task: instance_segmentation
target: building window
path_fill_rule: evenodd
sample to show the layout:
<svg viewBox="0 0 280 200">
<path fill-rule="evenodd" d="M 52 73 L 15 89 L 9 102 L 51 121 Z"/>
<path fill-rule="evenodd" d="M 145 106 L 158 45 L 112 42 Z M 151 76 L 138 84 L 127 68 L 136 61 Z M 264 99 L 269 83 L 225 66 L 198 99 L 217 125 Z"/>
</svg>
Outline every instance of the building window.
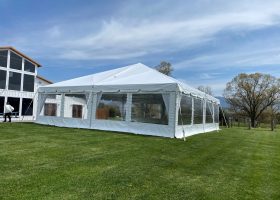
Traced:
<svg viewBox="0 0 280 200">
<path fill-rule="evenodd" d="M 35 65 L 28 61 L 29 60 L 24 60 L 24 71 L 29 72 L 30 72 L 34 73 L 35 71 Z"/>
<path fill-rule="evenodd" d="M 87 119 L 87 101 L 86 94 L 65 94 L 64 101 L 64 117 L 69 118 L 78 118 Z"/>
<path fill-rule="evenodd" d="M 202 124 L 203 122 L 203 100 L 198 98 L 194 98 L 194 124 Z"/>
<path fill-rule="evenodd" d="M 24 76 L 23 85 L 23 91 L 34 92 L 34 77 L 33 75 L 29 75 L 25 74 Z"/>
<path fill-rule="evenodd" d="M 162 124 L 167 125 L 168 123 L 168 114 L 166 108 L 165 103 L 163 99 L 162 94 L 133 94 L 132 97 L 132 113 L 131 120 L 134 122 L 139 122 L 157 124 Z"/>
<path fill-rule="evenodd" d="M 21 57 L 16 54 L 12 52 L 10 54 L 10 68 L 20 70 L 22 70 L 22 57 Z"/>
<path fill-rule="evenodd" d="M 192 118 L 192 97 L 183 95 L 185 96 L 182 96 L 180 104 L 180 108 L 178 114 L 178 125 L 187 125 L 191 124 Z"/>
<path fill-rule="evenodd" d="M 5 89 L 6 87 L 6 76 L 7 72 L 3 70 L 0 70 L 0 89 Z"/>
<path fill-rule="evenodd" d="M 125 120 L 126 108 L 125 110 L 126 105 L 127 95 L 125 94 L 102 94 L 101 100 L 98 103 L 98 105 L 96 113 L 96 119 L 116 120 L 123 121 Z"/>
<path fill-rule="evenodd" d="M 81 105 L 72 105 L 72 118 L 83 118 L 82 114 L 83 116 L 83 106 Z"/>
<path fill-rule="evenodd" d="M 8 51 L 6 50 L 2 51 L 0 51 L 0 67 L 7 67 L 7 63 Z"/>
<path fill-rule="evenodd" d="M 16 90 L 20 91 L 21 87 L 21 75 L 20 73 L 10 72 L 9 73 L 9 90 Z"/>
<path fill-rule="evenodd" d="M 44 108 L 44 116 L 57 116 L 57 104 L 51 103 L 45 103 Z"/>
<path fill-rule="evenodd" d="M 23 98 L 22 101 L 22 116 L 32 116 L 33 114 L 33 100 L 31 99 Z"/>
<path fill-rule="evenodd" d="M 4 109 L 5 97 L 1 97 L 0 95 L 0 114 L 3 114 L 4 113 Z"/>
<path fill-rule="evenodd" d="M 18 98 L 8 97 L 8 98 L 7 102 L 8 101 L 13 108 L 14 106 L 14 110 L 13 112 L 17 117 L 19 114 L 20 100 L 20 98 Z"/>
</svg>

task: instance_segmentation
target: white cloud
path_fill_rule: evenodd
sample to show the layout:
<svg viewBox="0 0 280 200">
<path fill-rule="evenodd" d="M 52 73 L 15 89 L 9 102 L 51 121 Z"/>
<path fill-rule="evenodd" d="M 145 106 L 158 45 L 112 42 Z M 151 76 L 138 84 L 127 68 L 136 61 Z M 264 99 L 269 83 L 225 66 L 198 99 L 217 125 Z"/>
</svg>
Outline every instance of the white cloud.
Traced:
<svg viewBox="0 0 280 200">
<path fill-rule="evenodd" d="M 220 13 L 213 15 L 199 18 L 170 21 L 151 21 L 125 22 L 118 20 L 112 20 L 109 22 L 104 22 L 102 28 L 97 32 L 86 34 L 82 39 L 68 40 L 61 41 L 61 45 L 76 49 L 78 51 L 92 51 L 92 58 L 100 58 L 97 55 L 105 49 L 107 54 L 110 55 L 111 51 L 120 52 L 120 58 L 124 58 L 123 54 L 127 54 L 129 52 L 128 56 L 130 57 L 131 53 L 136 56 L 140 56 L 137 52 L 141 51 L 150 54 L 162 52 L 170 52 L 175 51 L 211 40 L 221 31 L 229 29 L 232 30 L 245 30 L 258 29 L 276 24 L 280 12 L 276 9 L 271 9 L 260 12 L 260 10 L 252 11 L 244 11 L 237 13 Z M 113 57 L 117 58 L 115 53 Z"/>
<path fill-rule="evenodd" d="M 227 30 L 236 31 L 248 31 L 268 27 L 279 23 L 280 11 L 280 1 L 235 1 L 231 2 L 219 1 L 203 1 L 191 2 L 180 1 L 176 3 L 172 1 L 164 1 L 139 7 L 139 3 L 135 3 L 127 2 L 123 9 L 119 11 L 119 15 L 112 16 L 111 21 L 104 21 L 100 27 L 93 19 L 86 22 L 75 21 L 70 24 L 53 24 L 46 29 L 21 36 L 27 43 L 22 42 L 18 45 L 24 48 L 31 47 L 43 55 L 49 54 L 65 59 L 81 59 L 85 60 L 104 59 L 121 59 L 145 56 L 163 52 L 168 53 L 175 52 L 188 47 L 193 47 L 214 39 L 219 32 Z"/>
<path fill-rule="evenodd" d="M 212 54 L 210 53 L 206 55 L 199 55 L 193 58 L 184 60 L 174 64 L 174 68 L 178 70 L 186 70 L 195 67 L 197 71 L 206 70 L 204 69 L 211 70 L 216 70 L 221 68 L 230 67 L 238 68 L 243 67 L 248 68 L 253 66 L 274 65 L 280 63 L 280 57 L 279 55 L 280 51 L 280 47 L 263 46 L 262 49 L 252 49 L 254 48 L 241 49 L 245 47 L 241 46 L 240 48 L 224 53 L 220 53 Z"/>
</svg>

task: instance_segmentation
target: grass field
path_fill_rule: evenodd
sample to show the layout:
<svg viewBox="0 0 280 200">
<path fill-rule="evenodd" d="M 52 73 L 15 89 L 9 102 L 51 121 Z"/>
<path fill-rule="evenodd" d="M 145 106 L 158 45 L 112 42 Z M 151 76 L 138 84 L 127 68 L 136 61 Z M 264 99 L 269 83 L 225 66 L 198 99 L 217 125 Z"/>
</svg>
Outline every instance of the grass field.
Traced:
<svg viewBox="0 0 280 200">
<path fill-rule="evenodd" d="M 243 128 L 226 129 L 222 131 L 197 135 L 187 138 L 186 143 L 182 140 L 98 131 L 50 127 L 28 123 L 14 123 L 10 124 L 0 124 L 0 199 L 100 199 L 219 199 L 280 199 L 280 132 L 273 132 L 263 129 L 247 130 Z"/>
</svg>

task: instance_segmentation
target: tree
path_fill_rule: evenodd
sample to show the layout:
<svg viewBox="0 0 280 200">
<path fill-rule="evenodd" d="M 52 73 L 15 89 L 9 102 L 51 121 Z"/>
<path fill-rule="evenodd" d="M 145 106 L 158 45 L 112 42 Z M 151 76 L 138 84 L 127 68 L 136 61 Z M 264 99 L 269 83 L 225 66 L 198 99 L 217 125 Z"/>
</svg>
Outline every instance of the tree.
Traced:
<svg viewBox="0 0 280 200">
<path fill-rule="evenodd" d="M 270 116 L 271 131 L 275 131 L 274 130 L 276 126 L 276 123 L 275 122 L 277 119 L 277 115 L 279 112 L 279 102 L 278 102 L 279 100 L 276 101 L 276 102 L 269 107 L 268 112 Z"/>
<path fill-rule="evenodd" d="M 155 67 L 156 70 L 168 76 L 171 76 L 172 75 L 172 71 L 174 70 L 171 64 L 171 63 L 164 61 L 163 60 L 160 64 Z"/>
<path fill-rule="evenodd" d="M 258 73 L 249 74 L 242 73 L 233 78 L 233 80 L 227 83 L 226 88 L 224 92 L 224 96 L 226 100 L 236 112 L 244 112 L 250 119 L 252 127 L 256 127 L 256 123 L 259 118 L 262 114 L 268 107 L 273 106 L 279 97 L 280 91 L 280 80 L 270 75 Z"/>
<path fill-rule="evenodd" d="M 259 122 L 258 124 L 262 123 L 269 124 L 270 124 L 271 130 L 271 131 L 275 131 L 274 130 L 276 126 L 277 122 L 279 122 L 280 107 L 280 103 L 278 99 L 274 104 L 268 107 L 261 115 L 258 121 Z"/>
<path fill-rule="evenodd" d="M 213 94 L 212 90 L 210 86 L 206 86 L 200 85 L 200 87 L 199 85 L 197 89 L 201 91 L 207 93 L 205 94 L 213 95 Z"/>
</svg>

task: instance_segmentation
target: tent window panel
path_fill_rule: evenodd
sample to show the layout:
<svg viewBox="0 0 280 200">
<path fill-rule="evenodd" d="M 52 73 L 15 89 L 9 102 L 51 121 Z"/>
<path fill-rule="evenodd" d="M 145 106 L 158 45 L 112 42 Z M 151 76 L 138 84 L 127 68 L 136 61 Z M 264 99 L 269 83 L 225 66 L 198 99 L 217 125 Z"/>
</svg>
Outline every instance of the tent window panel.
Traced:
<svg viewBox="0 0 280 200">
<path fill-rule="evenodd" d="M 187 125 L 191 124 L 192 118 L 192 97 L 188 96 L 182 96 L 180 104 L 180 109 L 182 109 L 178 111 L 178 125 Z"/>
<path fill-rule="evenodd" d="M 20 102 L 20 98 L 18 98 L 8 97 L 7 101 L 9 102 L 12 107 L 14 107 L 14 109 L 13 113 L 18 116 L 19 114 Z"/>
<path fill-rule="evenodd" d="M 10 68 L 20 70 L 22 70 L 22 57 L 21 57 L 16 54 L 12 52 L 10 54 Z"/>
<path fill-rule="evenodd" d="M 213 121 L 213 108 L 212 103 L 207 101 L 206 104 L 206 123 L 213 123 L 214 119 Z"/>
<path fill-rule="evenodd" d="M 44 97 L 43 102 L 39 102 L 43 105 L 40 109 L 40 116 L 55 116 L 60 117 L 61 99 L 62 95 L 60 94 L 45 94 Z"/>
<path fill-rule="evenodd" d="M 7 65 L 8 51 L 6 50 L 2 51 L 0 51 L 0 67 L 7 67 Z"/>
<path fill-rule="evenodd" d="M 0 113 L 3 114 L 4 112 L 4 107 L 5 97 L 0 97 Z"/>
<path fill-rule="evenodd" d="M 5 89 L 6 85 L 6 76 L 7 72 L 3 70 L 0 70 L 0 89 Z"/>
<path fill-rule="evenodd" d="M 33 114 L 33 100 L 31 99 L 23 98 L 22 101 L 22 116 L 32 116 Z"/>
<path fill-rule="evenodd" d="M 65 94 L 64 101 L 64 117 L 69 118 L 76 118 L 87 119 L 87 101 L 86 94 Z"/>
<path fill-rule="evenodd" d="M 9 90 L 15 90 L 20 91 L 21 87 L 21 75 L 20 73 L 10 72 L 9 73 Z"/>
<path fill-rule="evenodd" d="M 219 105 L 215 104 L 214 105 L 214 121 L 215 123 L 219 123 Z"/>
<path fill-rule="evenodd" d="M 126 109 L 126 105 L 127 95 L 125 94 L 102 94 L 102 96 L 99 102 L 98 103 L 96 114 L 96 119 L 115 120 L 121 121 L 125 121 Z"/>
<path fill-rule="evenodd" d="M 203 100 L 198 98 L 194 98 L 194 124 L 202 124 L 203 122 Z"/>
<path fill-rule="evenodd" d="M 165 104 L 163 99 L 162 94 L 133 94 L 132 97 L 132 113 L 131 120 L 134 122 L 141 122 L 146 123 L 159 124 L 168 125 L 168 113 L 167 113 Z"/>
<path fill-rule="evenodd" d="M 24 60 L 24 71 L 29 72 L 33 72 L 34 74 L 35 70 L 35 65 L 30 62 L 26 60 Z"/>
</svg>

